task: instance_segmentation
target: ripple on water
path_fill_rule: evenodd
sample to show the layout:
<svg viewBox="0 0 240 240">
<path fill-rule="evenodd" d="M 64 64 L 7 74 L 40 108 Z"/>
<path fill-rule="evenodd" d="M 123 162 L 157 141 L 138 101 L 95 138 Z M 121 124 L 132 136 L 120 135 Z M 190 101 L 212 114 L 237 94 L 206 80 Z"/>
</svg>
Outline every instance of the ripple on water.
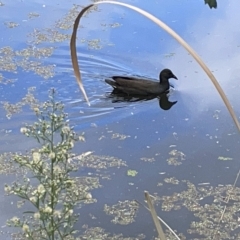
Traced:
<svg viewBox="0 0 240 240">
<path fill-rule="evenodd" d="M 112 88 L 107 85 L 104 80 L 108 77 L 116 74 L 123 75 L 131 74 L 130 70 L 126 66 L 119 64 L 113 56 L 104 55 L 90 55 L 87 53 L 82 53 L 79 57 L 79 62 L 81 69 L 81 74 L 84 86 L 90 102 L 91 106 L 89 107 L 83 98 L 82 94 L 79 89 L 74 76 L 72 74 L 73 70 L 72 69 L 71 62 L 68 61 L 67 63 L 61 60 L 61 64 L 59 62 L 57 71 L 61 76 L 61 80 L 59 81 L 58 90 L 61 99 L 65 104 L 72 117 L 80 120 L 81 119 L 85 121 L 92 118 L 94 119 L 101 116 L 102 117 L 110 113 L 115 109 L 123 108 L 127 106 L 132 106 L 136 103 L 128 103 L 124 102 L 116 104 L 113 103 L 111 98 L 109 98 Z M 55 56 L 58 58 L 63 59 L 68 57 L 68 49 L 65 49 L 66 52 L 62 51 L 62 55 Z M 69 77 L 70 73 L 72 75 Z"/>
</svg>

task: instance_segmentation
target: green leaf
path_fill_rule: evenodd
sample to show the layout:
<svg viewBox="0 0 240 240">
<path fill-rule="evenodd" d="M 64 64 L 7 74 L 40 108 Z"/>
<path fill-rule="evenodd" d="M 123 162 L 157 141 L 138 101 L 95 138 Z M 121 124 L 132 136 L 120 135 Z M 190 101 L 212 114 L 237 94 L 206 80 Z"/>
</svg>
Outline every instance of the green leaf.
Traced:
<svg viewBox="0 0 240 240">
<path fill-rule="evenodd" d="M 205 4 L 208 4 L 211 9 L 214 8 L 216 9 L 217 7 L 217 1 L 215 0 L 205 0 Z"/>
<path fill-rule="evenodd" d="M 139 173 L 135 170 L 128 170 L 127 173 L 128 176 L 130 176 L 134 177 Z"/>
</svg>

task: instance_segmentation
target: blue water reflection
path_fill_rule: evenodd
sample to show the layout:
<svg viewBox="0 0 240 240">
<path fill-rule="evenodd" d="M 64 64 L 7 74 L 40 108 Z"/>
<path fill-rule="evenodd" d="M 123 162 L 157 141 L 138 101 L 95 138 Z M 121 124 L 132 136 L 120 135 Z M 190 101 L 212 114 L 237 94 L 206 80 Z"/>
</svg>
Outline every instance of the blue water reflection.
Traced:
<svg viewBox="0 0 240 240">
<path fill-rule="evenodd" d="M 147 189 L 152 192 L 160 192 L 155 183 L 160 181 L 159 172 L 166 172 L 166 176 L 174 176 L 180 180 L 187 179 L 197 184 L 201 182 L 209 182 L 214 185 L 220 184 L 232 184 L 238 168 L 239 144 L 238 133 L 221 99 L 204 72 L 187 52 L 165 32 L 147 19 L 129 9 L 118 6 L 102 5 L 82 19 L 81 26 L 78 32 L 77 50 L 84 85 L 92 106 L 88 107 L 81 94 L 73 74 L 69 50 L 69 40 L 54 42 L 44 41 L 36 45 L 31 34 L 35 29 L 46 33 L 46 28 L 70 35 L 73 29 L 58 29 L 56 22 L 65 16 L 75 4 L 86 5 L 92 1 L 55 1 L 47 2 L 43 0 L 27 2 L 8 1 L 0 9 L 0 17 L 3 23 L 12 22 L 20 23 L 16 28 L 9 28 L 4 24 L 0 25 L 1 36 L 0 49 L 9 46 L 15 51 L 31 46 L 36 48 L 47 47 L 55 47 L 53 55 L 37 59 L 31 56 L 29 60 L 38 61 L 44 66 L 54 65 L 54 76 L 46 80 L 31 70 L 26 72 L 18 63 L 21 56 L 14 56 L 8 61 L 16 65 L 16 72 L 0 69 L 1 73 L 6 79 L 15 79 L 15 83 L 0 86 L 1 101 L 18 102 L 25 96 L 29 87 L 36 87 L 35 96 L 41 101 L 46 100 L 50 87 L 56 87 L 59 99 L 64 102 L 71 122 L 77 132 L 85 132 L 87 142 L 76 147 L 76 152 L 93 151 L 97 155 L 106 155 L 115 156 L 126 161 L 129 169 L 136 169 L 139 173 L 138 178 L 130 179 L 126 176 L 126 169 L 113 170 L 113 182 L 105 182 L 107 187 L 93 192 L 100 203 L 92 208 L 104 219 L 102 207 L 105 202 L 111 203 L 128 198 L 143 199 L 143 190 Z M 239 90 L 240 84 L 239 47 L 240 34 L 238 30 L 240 2 L 232 0 L 221 2 L 217 10 L 211 10 L 201 1 L 147 1 L 127 0 L 122 2 L 133 4 L 146 10 L 163 20 L 187 41 L 199 54 L 213 72 L 224 90 L 239 117 L 240 111 Z M 178 103 L 167 111 L 160 109 L 158 99 L 139 102 L 114 102 L 108 96 L 112 89 L 103 80 L 112 75 L 138 75 L 158 79 L 159 72 L 164 68 L 170 68 L 180 81 L 171 81 L 175 87 L 170 93 L 169 99 Z M 24 151 L 32 146 L 32 142 L 20 135 L 19 128 L 26 122 L 32 122 L 35 118 L 31 110 L 26 105 L 21 113 L 13 115 L 9 121 L 1 104 L 0 120 L 2 135 L 0 139 L 1 151 Z M 185 162 L 177 167 L 168 165 L 166 161 L 172 148 L 182 151 L 186 156 Z M 113 133 L 119 133 L 130 137 L 123 141 L 113 138 Z M 144 163 L 139 159 L 143 157 L 156 158 L 154 163 Z M 218 161 L 219 156 L 231 157 L 234 161 L 224 162 Z M 39 16 L 32 19 L 28 17 L 30 12 L 38 12 Z M 182 226 L 175 222 L 174 228 L 181 232 Z M 0 224 L 4 225 L 5 215 L 0 214 Z M 99 39 L 94 49 L 92 50 L 91 41 Z M 128 234 L 135 234 L 137 228 L 128 229 Z M 90 169 L 84 169 L 78 174 L 87 174 Z M 116 232 L 125 230 L 111 225 Z M 104 227 L 109 227 L 109 218 L 106 223 L 102 222 Z M 109 196 L 109 192 L 114 192 L 113 196 Z M 172 219 L 166 213 L 165 218 Z M 151 236 L 151 232 L 146 232 L 147 236 Z M 162 190 L 164 195 L 168 188 Z M 87 207 L 86 214 L 91 210 Z M 128 185 L 130 181 L 135 185 Z M 1 52 L 0 59 L 4 56 Z M 8 134 L 5 130 L 11 130 Z M 141 212 L 141 216 L 147 216 Z M 93 224 L 97 225 L 97 219 Z M 136 226 L 141 226 L 142 222 Z"/>
</svg>

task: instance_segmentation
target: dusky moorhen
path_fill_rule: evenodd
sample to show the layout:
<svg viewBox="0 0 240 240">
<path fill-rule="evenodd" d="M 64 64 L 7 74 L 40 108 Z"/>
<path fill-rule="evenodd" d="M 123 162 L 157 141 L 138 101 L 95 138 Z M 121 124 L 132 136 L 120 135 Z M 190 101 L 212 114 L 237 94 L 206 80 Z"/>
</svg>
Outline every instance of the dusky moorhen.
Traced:
<svg viewBox="0 0 240 240">
<path fill-rule="evenodd" d="M 125 93 L 129 95 L 158 95 L 168 90 L 170 86 L 169 81 L 170 78 L 174 78 L 177 79 L 177 77 L 173 74 L 171 70 L 167 69 L 163 69 L 160 73 L 159 77 L 160 81 L 159 82 L 155 82 L 147 79 L 141 78 L 122 76 L 114 76 L 110 78 L 112 79 L 105 79 L 105 82 L 112 86 L 113 88 L 119 92 L 121 92 Z"/>
</svg>

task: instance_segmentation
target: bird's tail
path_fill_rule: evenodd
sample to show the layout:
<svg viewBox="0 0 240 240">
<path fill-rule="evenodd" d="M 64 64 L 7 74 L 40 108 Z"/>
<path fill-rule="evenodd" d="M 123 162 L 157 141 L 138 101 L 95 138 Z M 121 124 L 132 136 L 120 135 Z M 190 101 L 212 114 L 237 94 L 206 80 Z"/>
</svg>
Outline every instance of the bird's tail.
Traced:
<svg viewBox="0 0 240 240">
<path fill-rule="evenodd" d="M 117 86 L 116 82 L 112 81 L 114 80 L 109 79 L 105 79 L 105 82 L 112 86 L 112 87 L 116 88 Z"/>
</svg>

